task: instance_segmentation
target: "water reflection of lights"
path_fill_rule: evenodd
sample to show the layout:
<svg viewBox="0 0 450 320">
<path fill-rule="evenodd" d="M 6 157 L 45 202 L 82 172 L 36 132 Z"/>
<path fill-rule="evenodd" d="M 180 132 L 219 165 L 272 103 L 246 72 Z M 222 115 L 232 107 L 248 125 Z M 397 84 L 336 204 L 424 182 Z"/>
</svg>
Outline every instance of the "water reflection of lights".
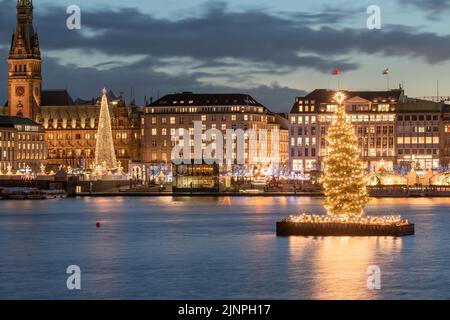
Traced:
<svg viewBox="0 0 450 320">
<path fill-rule="evenodd" d="M 375 237 L 326 237 L 320 238 L 290 237 L 289 244 L 290 261 L 293 265 L 292 270 L 298 274 L 297 282 L 299 286 L 307 279 L 311 279 L 311 299 L 370 299 L 376 297 L 377 292 L 368 290 L 367 285 L 367 268 L 372 265 L 378 265 L 383 272 L 383 262 L 395 260 L 402 247 L 402 239 Z M 299 295 L 302 289 L 298 287 Z"/>
</svg>

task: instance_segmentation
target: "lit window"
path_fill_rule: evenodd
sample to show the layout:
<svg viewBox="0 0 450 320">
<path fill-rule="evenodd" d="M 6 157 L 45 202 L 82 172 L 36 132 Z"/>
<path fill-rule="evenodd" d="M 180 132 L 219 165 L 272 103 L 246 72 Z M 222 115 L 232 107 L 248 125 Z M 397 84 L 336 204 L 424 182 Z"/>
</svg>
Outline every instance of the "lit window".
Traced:
<svg viewBox="0 0 450 320">
<path fill-rule="evenodd" d="M 379 104 L 378 107 L 378 111 L 381 112 L 389 112 L 390 108 L 390 105 L 388 104 Z"/>
<path fill-rule="evenodd" d="M 158 129 L 154 128 L 152 130 L 152 136 L 156 136 L 157 134 L 157 130 Z"/>
<path fill-rule="evenodd" d="M 337 108 L 337 105 L 327 105 L 326 109 L 328 113 L 329 112 L 335 112 Z"/>
</svg>

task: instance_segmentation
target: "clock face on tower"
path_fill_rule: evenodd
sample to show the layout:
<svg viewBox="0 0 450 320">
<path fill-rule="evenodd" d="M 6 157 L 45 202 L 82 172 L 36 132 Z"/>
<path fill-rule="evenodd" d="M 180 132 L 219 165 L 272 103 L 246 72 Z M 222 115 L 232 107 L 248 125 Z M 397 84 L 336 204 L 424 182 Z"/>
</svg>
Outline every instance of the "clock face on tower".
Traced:
<svg viewBox="0 0 450 320">
<path fill-rule="evenodd" d="M 16 96 L 20 97 L 24 96 L 25 92 L 25 91 L 24 87 L 16 87 Z"/>
</svg>

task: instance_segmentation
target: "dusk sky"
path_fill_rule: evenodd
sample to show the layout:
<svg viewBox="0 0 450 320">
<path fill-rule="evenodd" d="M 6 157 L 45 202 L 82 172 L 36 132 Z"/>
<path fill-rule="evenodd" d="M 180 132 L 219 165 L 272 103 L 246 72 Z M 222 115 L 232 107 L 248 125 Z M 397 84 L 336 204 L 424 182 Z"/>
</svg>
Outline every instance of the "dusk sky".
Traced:
<svg viewBox="0 0 450 320">
<path fill-rule="evenodd" d="M 68 89 L 73 98 L 80 97 L 88 99 L 99 94 L 103 85 L 117 93 L 123 91 L 128 99 L 133 86 L 138 103 L 142 103 L 144 96 L 156 98 L 165 94 L 182 91 L 207 92 L 237 92 L 248 93 L 275 111 L 289 111 L 295 97 L 317 88 L 337 88 L 337 79 L 330 74 L 335 67 L 342 70 L 341 87 L 350 90 L 386 90 L 386 78 L 382 76 L 382 70 L 389 67 L 391 88 L 396 88 L 403 81 L 408 96 L 436 96 L 436 83 L 439 79 L 441 95 L 450 95 L 450 0 L 375 0 L 349 1 L 327 0 L 245 0 L 214 1 L 194 0 L 187 1 L 173 0 L 86 0 L 82 1 L 66 0 L 34 0 L 34 24 L 39 33 L 43 60 L 43 89 Z M 5 102 L 7 86 L 7 59 L 11 36 L 15 27 L 15 0 L 0 0 L 0 101 Z M 81 7 L 82 30 L 68 30 L 66 26 L 66 7 L 72 3 Z M 374 4 L 381 8 L 382 30 L 367 30 L 367 7 Z"/>
</svg>

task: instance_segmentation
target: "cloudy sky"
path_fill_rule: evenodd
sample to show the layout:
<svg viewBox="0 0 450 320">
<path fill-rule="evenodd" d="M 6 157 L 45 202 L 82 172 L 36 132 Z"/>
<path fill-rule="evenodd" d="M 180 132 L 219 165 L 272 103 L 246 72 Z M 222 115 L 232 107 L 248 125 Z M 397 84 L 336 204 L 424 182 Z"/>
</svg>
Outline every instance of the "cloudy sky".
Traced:
<svg viewBox="0 0 450 320">
<path fill-rule="evenodd" d="M 337 88 L 337 79 L 331 75 L 331 69 L 338 68 L 342 69 L 341 87 L 351 90 L 386 89 L 386 80 L 381 74 L 383 69 L 390 68 L 391 88 L 403 83 L 408 96 L 436 96 L 436 83 L 439 79 L 441 95 L 450 95 L 450 23 L 447 18 L 450 11 L 450 0 L 253 0 L 230 0 L 224 1 L 182 0 L 34 0 L 35 27 L 39 32 L 43 57 L 43 89 L 68 89 L 73 97 L 89 98 L 98 95 L 103 85 L 128 97 L 133 87 L 139 103 L 146 96 L 156 98 L 165 94 L 182 91 L 207 92 L 241 92 L 250 94 L 276 111 L 288 111 L 295 97 L 317 88 Z M 15 26 L 15 0 L 0 0 L 0 101 L 5 101 L 7 86 L 7 57 L 12 33 Z M 74 3 L 81 8 L 81 30 L 68 30 L 66 26 L 66 8 Z M 367 6 L 377 4 L 381 9 L 382 30 L 367 30 Z"/>
</svg>

